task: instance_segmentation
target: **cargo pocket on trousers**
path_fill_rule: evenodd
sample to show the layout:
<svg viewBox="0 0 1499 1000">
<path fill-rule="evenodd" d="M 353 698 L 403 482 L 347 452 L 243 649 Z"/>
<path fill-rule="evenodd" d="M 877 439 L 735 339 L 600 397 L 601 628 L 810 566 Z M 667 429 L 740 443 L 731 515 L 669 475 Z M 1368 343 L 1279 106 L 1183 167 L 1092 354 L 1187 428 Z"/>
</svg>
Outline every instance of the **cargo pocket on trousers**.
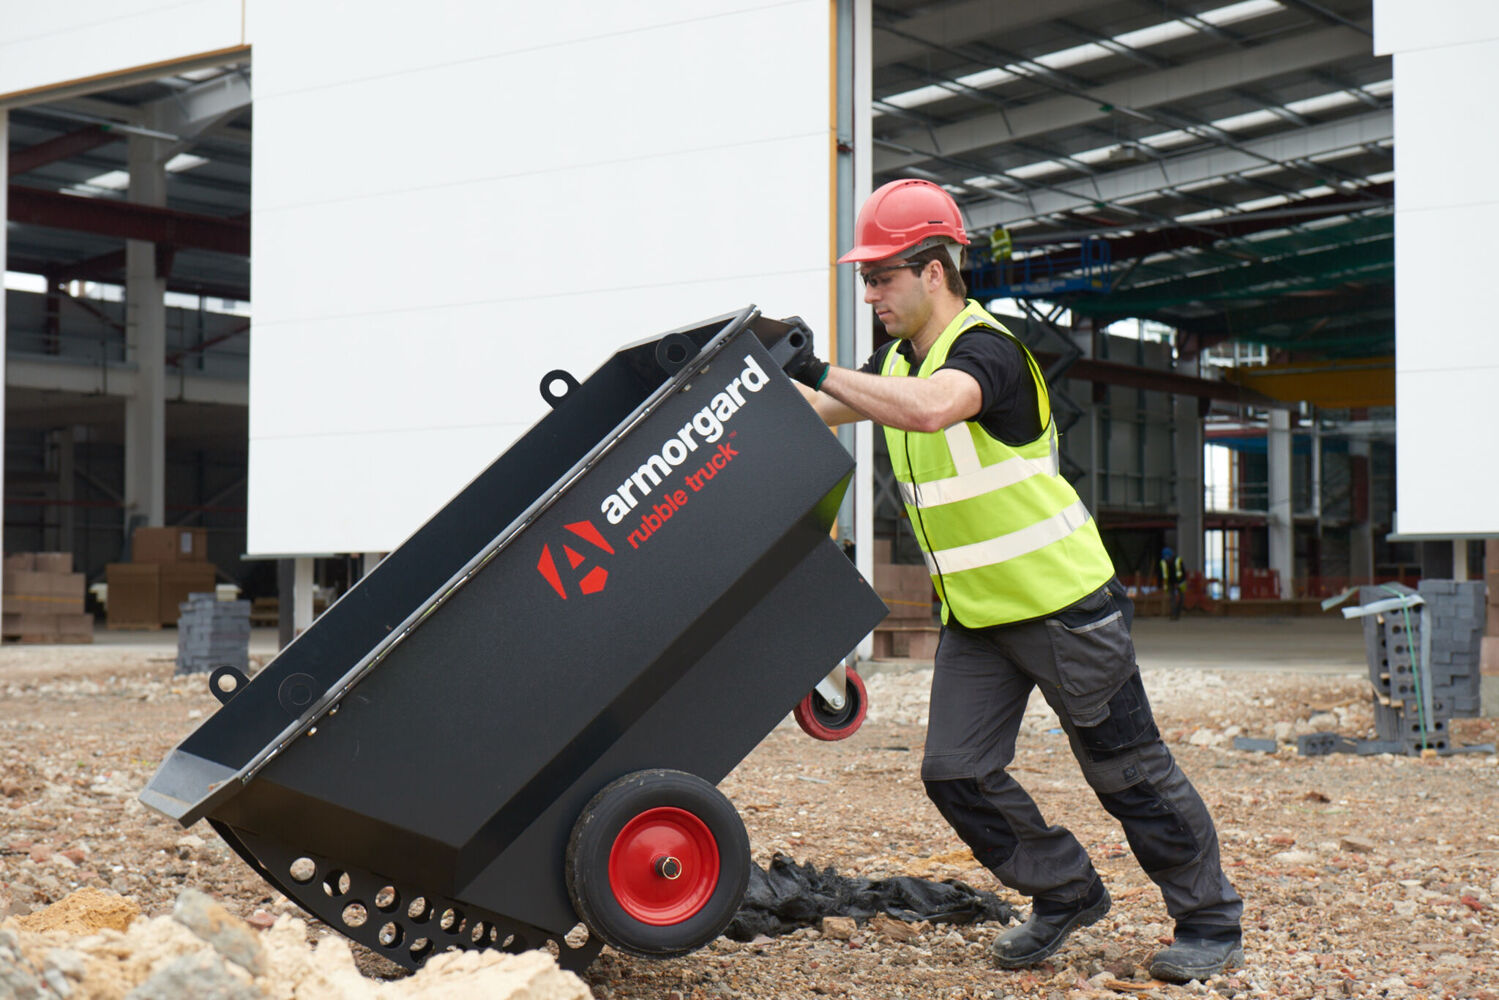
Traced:
<svg viewBox="0 0 1499 1000">
<path fill-rule="evenodd" d="M 1097 611 L 1102 616 L 1093 621 L 1078 623 L 1065 619 L 1080 617 L 1075 611 L 1047 619 L 1047 626 L 1063 702 L 1073 723 L 1080 728 L 1097 726 L 1111 715 L 1109 701 L 1135 670 L 1132 642 L 1121 610 L 1110 601 Z"/>
</svg>

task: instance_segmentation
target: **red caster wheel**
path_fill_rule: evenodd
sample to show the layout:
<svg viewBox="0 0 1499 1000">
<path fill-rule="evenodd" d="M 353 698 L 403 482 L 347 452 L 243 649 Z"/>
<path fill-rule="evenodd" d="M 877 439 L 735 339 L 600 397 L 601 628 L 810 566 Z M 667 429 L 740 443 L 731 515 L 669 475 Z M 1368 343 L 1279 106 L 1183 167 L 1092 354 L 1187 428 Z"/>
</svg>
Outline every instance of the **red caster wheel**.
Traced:
<svg viewBox="0 0 1499 1000">
<path fill-rule="evenodd" d="M 853 668 L 846 668 L 844 693 L 841 705 L 830 701 L 821 689 L 827 685 L 820 685 L 798 703 L 793 713 L 795 720 L 807 735 L 822 741 L 835 741 L 847 738 L 859 729 L 867 713 L 867 696 L 863 680 Z"/>
</svg>

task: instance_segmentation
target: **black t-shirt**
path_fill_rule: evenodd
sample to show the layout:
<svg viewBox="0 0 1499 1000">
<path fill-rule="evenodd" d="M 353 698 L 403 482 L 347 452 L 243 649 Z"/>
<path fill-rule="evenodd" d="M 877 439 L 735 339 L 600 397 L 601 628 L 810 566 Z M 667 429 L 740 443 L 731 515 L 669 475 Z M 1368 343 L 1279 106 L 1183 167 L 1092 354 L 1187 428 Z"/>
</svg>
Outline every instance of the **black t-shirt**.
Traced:
<svg viewBox="0 0 1499 1000">
<path fill-rule="evenodd" d="M 955 369 L 971 375 L 979 384 L 982 396 L 981 409 L 975 420 L 993 437 L 1007 444 L 1018 445 L 1035 440 L 1045 430 L 1039 418 L 1036 386 L 1020 348 L 1006 335 L 987 327 L 973 327 L 959 335 L 950 349 L 942 369 Z M 914 375 L 919 366 L 912 356 L 911 342 L 905 340 L 895 340 L 879 348 L 859 370 L 879 374 L 889 350 L 896 347 L 904 354 Z"/>
</svg>

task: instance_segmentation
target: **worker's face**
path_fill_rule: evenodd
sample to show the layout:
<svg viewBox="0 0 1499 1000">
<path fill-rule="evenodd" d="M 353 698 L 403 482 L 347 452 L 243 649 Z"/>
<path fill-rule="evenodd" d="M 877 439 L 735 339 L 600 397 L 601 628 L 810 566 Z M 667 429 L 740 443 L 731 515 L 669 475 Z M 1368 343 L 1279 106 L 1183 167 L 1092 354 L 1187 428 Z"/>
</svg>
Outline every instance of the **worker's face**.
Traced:
<svg viewBox="0 0 1499 1000">
<path fill-rule="evenodd" d="M 865 285 L 864 301 L 873 306 L 876 314 L 890 335 L 897 338 L 909 339 L 923 328 L 933 309 L 929 278 L 931 274 L 940 274 L 940 268 L 930 261 L 925 265 L 911 263 L 902 258 L 891 258 L 867 264 L 860 269 L 860 276 Z"/>
</svg>

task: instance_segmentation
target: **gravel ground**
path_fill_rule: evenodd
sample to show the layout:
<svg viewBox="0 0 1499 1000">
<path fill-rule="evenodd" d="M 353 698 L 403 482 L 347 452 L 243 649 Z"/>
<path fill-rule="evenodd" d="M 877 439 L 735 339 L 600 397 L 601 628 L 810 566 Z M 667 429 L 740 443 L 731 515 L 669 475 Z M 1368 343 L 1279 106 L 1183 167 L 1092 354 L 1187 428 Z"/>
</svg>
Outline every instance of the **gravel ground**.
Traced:
<svg viewBox="0 0 1499 1000">
<path fill-rule="evenodd" d="M 1228 997 L 1382 997 L 1499 999 L 1499 758 L 1484 753 L 1431 759 L 1296 756 L 1295 735 L 1330 729 L 1352 738 L 1373 736 L 1366 682 L 1357 677 L 1148 668 L 1145 675 L 1163 733 L 1217 818 L 1228 872 L 1246 901 L 1246 966 L 1231 974 L 1185 988 L 1151 982 L 1142 968 L 1172 932 L 1158 894 L 1133 861 L 1119 828 L 1088 792 L 1048 709 L 1031 704 L 1013 769 L 1053 820 L 1067 823 L 1090 850 L 1116 902 L 1106 919 L 1077 933 L 1052 961 L 1032 970 L 1005 973 L 986 962 L 985 948 L 1000 926 L 912 926 L 881 920 L 855 928 L 831 926 L 743 944 L 722 940 L 682 960 L 646 961 L 606 951 L 583 977 L 596 997 L 614 1000 L 820 997 L 895 998 Z M 125 894 L 150 917 L 168 913 L 183 887 L 203 889 L 258 927 L 296 908 L 253 875 L 203 825 L 185 832 L 134 800 L 167 750 L 216 706 L 200 678 L 173 679 L 171 659 L 144 649 L 93 647 L 4 647 L 0 654 L 0 916 L 30 913 L 86 885 Z M 1021 903 L 975 863 L 924 798 L 918 774 L 929 669 L 869 677 L 871 716 L 859 733 L 842 743 L 816 744 L 785 722 L 720 786 L 745 818 L 757 862 L 777 851 L 852 875 L 956 878 Z M 1456 720 L 1454 743 L 1495 742 L 1496 720 Z M 1281 738 L 1275 755 L 1233 751 L 1235 735 Z M 394 966 L 366 953 L 359 964 L 370 977 L 398 977 Z"/>
</svg>

